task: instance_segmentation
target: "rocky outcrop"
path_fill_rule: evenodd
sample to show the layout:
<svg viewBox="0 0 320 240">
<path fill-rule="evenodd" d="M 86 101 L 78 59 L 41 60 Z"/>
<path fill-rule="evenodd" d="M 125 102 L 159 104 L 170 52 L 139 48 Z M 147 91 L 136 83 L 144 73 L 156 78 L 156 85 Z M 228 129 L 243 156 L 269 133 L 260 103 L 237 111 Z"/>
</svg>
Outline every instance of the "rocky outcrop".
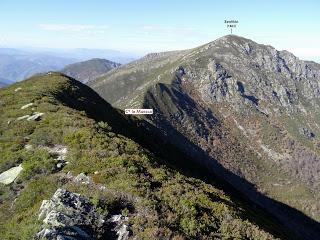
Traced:
<svg viewBox="0 0 320 240">
<path fill-rule="evenodd" d="M 68 239 L 68 237 L 71 239 L 93 239 L 98 235 L 103 232 L 103 226 L 105 222 L 105 216 L 98 213 L 94 207 L 90 202 L 89 199 L 78 194 L 70 192 L 64 189 L 58 189 L 50 200 L 44 200 L 40 208 L 39 220 L 43 220 L 45 226 L 37 235 L 38 239 L 44 238 L 47 239 Z"/>
<path fill-rule="evenodd" d="M 50 200 L 44 200 L 40 208 L 39 215 L 39 220 L 43 220 L 43 228 L 35 235 L 35 239 L 81 239 L 85 240 L 98 239 L 110 239 L 127 240 L 130 234 L 129 229 L 127 224 L 128 218 L 121 215 L 112 215 L 109 220 L 106 214 L 100 213 L 97 210 L 90 201 L 89 199 L 79 194 L 63 189 L 58 189 L 54 194 Z"/>
</svg>

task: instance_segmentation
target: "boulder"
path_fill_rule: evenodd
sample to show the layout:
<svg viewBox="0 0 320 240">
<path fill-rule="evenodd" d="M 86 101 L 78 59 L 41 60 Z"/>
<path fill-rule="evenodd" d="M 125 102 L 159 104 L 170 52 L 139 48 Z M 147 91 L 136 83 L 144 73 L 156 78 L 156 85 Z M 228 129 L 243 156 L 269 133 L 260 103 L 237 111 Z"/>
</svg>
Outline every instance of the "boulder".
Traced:
<svg viewBox="0 0 320 240">
<path fill-rule="evenodd" d="M 21 163 L 19 166 L 11 168 L 8 170 L 0 174 L 0 183 L 7 185 L 8 184 L 12 183 L 18 176 L 23 169 Z"/>
</svg>

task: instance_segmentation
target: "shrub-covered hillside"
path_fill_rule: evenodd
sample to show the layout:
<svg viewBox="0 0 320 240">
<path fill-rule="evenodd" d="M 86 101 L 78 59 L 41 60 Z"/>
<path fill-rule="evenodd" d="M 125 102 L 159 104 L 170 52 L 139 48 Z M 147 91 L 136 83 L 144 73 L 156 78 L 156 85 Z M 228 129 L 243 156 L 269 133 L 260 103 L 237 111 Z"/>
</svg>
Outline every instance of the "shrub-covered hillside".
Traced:
<svg viewBox="0 0 320 240">
<path fill-rule="evenodd" d="M 126 224 L 125 231 L 130 239 L 276 239 L 293 239 L 275 220 L 257 208 L 251 208 L 250 204 L 226 194 L 209 180 L 205 182 L 196 178 L 187 176 L 162 158 L 119 132 L 131 131 L 134 127 L 135 119 L 127 120 L 120 111 L 114 109 L 88 87 L 60 73 L 48 73 L 12 85 L 0 90 L 0 174 L 21 164 L 22 170 L 11 184 L 0 183 L 0 239 L 30 239 L 39 237 L 42 229 L 50 229 L 62 233 L 67 228 L 95 239 L 112 239 L 120 236 L 108 219 L 113 216 L 120 216 Z M 55 224 L 48 216 L 44 221 L 39 215 L 39 210 L 43 200 L 51 198 L 58 189 L 65 189 L 72 193 L 77 193 L 86 198 L 95 213 L 104 218 L 98 227 L 92 222 L 79 223 L 85 213 L 80 216 L 64 214 L 64 220 L 54 218 L 71 224 Z M 72 226 L 72 221 L 65 221 L 66 215 L 72 219 L 80 219 L 76 226 Z M 56 215 L 64 211 L 61 207 L 53 206 Z M 68 197 L 64 190 L 58 190 L 59 196 Z M 75 206 L 69 206 L 76 215 Z M 176 159 L 182 163 L 185 159 Z M 77 195 L 70 195 L 77 199 Z"/>
</svg>

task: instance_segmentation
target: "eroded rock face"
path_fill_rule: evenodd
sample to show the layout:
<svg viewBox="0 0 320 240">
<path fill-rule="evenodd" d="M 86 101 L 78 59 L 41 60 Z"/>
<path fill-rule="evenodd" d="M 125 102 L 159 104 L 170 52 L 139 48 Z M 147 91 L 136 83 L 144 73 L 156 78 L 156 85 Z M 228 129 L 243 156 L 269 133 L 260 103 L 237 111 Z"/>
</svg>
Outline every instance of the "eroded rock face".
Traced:
<svg viewBox="0 0 320 240">
<path fill-rule="evenodd" d="M 194 52 L 192 58 L 188 59 L 185 64 L 186 79 L 196 87 L 199 91 L 203 100 L 210 102 L 220 102 L 231 103 L 234 109 L 241 111 L 247 103 L 259 106 L 258 99 L 270 105 L 269 113 L 273 106 L 283 107 L 290 111 L 296 111 L 301 100 L 298 96 L 302 96 L 315 104 L 315 99 L 319 98 L 319 84 L 320 72 L 319 64 L 300 60 L 292 54 L 286 51 L 277 51 L 274 47 L 258 44 L 248 39 L 232 36 L 226 36 L 215 41 L 203 48 L 198 52 Z"/>
</svg>

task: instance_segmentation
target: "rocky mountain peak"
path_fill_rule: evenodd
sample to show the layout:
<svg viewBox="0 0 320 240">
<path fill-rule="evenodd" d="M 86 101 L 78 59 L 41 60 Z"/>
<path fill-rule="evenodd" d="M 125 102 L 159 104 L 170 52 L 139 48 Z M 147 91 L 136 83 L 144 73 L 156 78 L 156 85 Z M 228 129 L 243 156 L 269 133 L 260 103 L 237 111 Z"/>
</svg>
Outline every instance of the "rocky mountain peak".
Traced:
<svg viewBox="0 0 320 240">
<path fill-rule="evenodd" d="M 205 101 L 225 101 L 232 102 L 234 106 L 240 107 L 242 102 L 251 103 L 257 107 L 259 100 L 270 103 L 278 107 L 284 107 L 290 110 L 301 103 L 299 97 L 302 95 L 311 101 L 319 97 L 319 93 L 318 88 L 320 76 L 320 68 L 318 64 L 311 62 L 306 62 L 301 60 L 288 51 L 279 51 L 271 46 L 260 44 L 248 39 L 234 35 L 227 35 L 205 45 L 195 49 L 190 53 L 186 59 L 185 66 L 186 74 L 185 78 L 197 88 Z M 263 110 L 270 112 L 271 108 Z"/>
</svg>

